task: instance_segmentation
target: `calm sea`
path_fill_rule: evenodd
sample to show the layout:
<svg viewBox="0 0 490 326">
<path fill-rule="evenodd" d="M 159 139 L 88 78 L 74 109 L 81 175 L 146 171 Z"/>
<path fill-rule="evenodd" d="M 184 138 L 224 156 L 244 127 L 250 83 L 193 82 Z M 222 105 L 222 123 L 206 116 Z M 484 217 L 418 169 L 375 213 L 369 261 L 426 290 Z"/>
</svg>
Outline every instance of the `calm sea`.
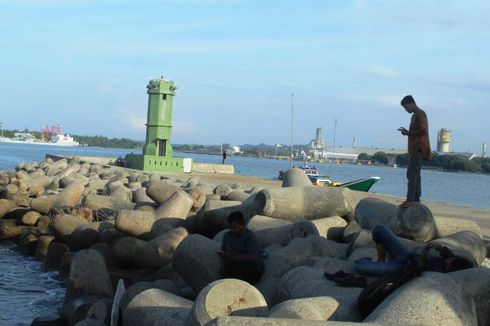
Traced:
<svg viewBox="0 0 490 326">
<path fill-rule="evenodd" d="M 0 244 L 0 325 L 29 325 L 33 318 L 56 313 L 62 302 L 64 290 L 54 274 L 41 272 L 39 263 L 30 258 L 22 257 L 11 244 Z M 422 200 L 437 201 L 473 207 L 490 208 L 490 175 L 456 173 L 422 170 L 423 188 Z M 133 150 L 86 147 L 62 147 L 43 145 L 35 145 L 0 143 L 0 171 L 13 170 L 18 162 L 38 162 L 44 159 L 46 154 L 71 155 L 106 157 L 123 157 Z M 316 166 L 322 174 L 330 176 L 334 181 L 348 181 L 373 176 L 380 176 L 382 180 L 373 186 L 371 191 L 404 197 L 406 189 L 406 169 L 400 168 L 352 165 L 339 165 L 331 163 L 317 163 Z M 289 169 L 289 162 L 285 161 L 229 156 L 225 162 L 235 165 L 235 174 L 269 178 L 275 178 L 280 170 Z M 220 164 L 222 159 L 220 155 L 174 153 L 178 156 L 190 157 L 199 162 Z"/>
</svg>

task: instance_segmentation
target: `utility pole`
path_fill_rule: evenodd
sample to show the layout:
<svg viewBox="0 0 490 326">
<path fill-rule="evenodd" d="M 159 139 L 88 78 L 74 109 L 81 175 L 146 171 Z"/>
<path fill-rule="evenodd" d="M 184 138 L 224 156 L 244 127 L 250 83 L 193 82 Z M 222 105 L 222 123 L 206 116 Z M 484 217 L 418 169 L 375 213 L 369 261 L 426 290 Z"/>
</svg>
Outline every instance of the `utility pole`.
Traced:
<svg viewBox="0 0 490 326">
<path fill-rule="evenodd" d="M 333 144 L 333 157 L 335 161 L 335 156 L 336 140 L 336 133 L 337 121 L 339 120 L 335 119 L 334 122 L 334 127 Z"/>
<path fill-rule="evenodd" d="M 293 142 L 294 124 L 294 94 L 291 94 L 291 132 L 290 151 L 290 168 L 292 168 L 293 150 Z"/>
</svg>

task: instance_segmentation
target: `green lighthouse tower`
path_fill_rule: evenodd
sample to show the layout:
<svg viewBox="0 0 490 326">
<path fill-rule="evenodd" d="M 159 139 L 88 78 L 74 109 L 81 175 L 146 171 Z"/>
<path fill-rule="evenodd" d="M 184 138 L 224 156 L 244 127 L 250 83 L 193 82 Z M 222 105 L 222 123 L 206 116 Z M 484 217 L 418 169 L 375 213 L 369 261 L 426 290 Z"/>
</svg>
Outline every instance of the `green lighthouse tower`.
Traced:
<svg viewBox="0 0 490 326">
<path fill-rule="evenodd" d="M 192 163 L 191 159 L 187 158 L 172 157 L 171 134 L 171 122 L 173 98 L 177 88 L 171 80 L 162 79 L 150 80 L 147 86 L 148 102 L 148 108 L 146 128 L 146 141 L 143 150 L 143 155 L 128 154 L 126 157 L 126 166 L 130 168 L 158 172 L 190 172 Z"/>
</svg>

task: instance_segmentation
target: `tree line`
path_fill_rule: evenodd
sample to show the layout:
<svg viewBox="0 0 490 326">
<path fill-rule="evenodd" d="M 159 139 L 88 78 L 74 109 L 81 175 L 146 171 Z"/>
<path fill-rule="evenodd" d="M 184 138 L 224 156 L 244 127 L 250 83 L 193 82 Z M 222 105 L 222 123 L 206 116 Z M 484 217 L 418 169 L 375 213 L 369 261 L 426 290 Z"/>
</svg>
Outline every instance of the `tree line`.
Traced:
<svg viewBox="0 0 490 326">
<path fill-rule="evenodd" d="M 432 153 L 432 160 L 428 161 L 423 161 L 423 167 L 435 169 L 440 169 L 446 171 L 459 172 L 490 173 L 490 158 L 474 158 L 470 160 L 466 157 L 462 155 L 441 155 L 437 153 Z M 387 165 L 390 161 L 395 163 L 399 166 L 408 166 L 409 156 L 408 158 L 408 153 L 396 155 L 387 154 L 383 152 L 377 152 L 373 155 L 369 155 L 365 153 L 360 153 L 357 160 L 371 161 L 376 164 Z"/>
</svg>

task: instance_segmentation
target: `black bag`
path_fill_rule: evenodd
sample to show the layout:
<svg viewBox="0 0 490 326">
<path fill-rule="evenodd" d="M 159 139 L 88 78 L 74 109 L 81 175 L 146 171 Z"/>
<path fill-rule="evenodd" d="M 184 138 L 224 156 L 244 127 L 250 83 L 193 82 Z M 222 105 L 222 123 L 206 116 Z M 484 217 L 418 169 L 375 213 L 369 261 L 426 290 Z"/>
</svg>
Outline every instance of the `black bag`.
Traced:
<svg viewBox="0 0 490 326">
<path fill-rule="evenodd" d="M 407 264 L 395 271 L 377 279 L 362 290 L 357 300 L 357 306 L 359 311 L 363 318 L 367 317 L 383 300 L 397 288 L 417 276 L 421 276 L 421 269 L 417 259 L 413 257 Z"/>
</svg>

